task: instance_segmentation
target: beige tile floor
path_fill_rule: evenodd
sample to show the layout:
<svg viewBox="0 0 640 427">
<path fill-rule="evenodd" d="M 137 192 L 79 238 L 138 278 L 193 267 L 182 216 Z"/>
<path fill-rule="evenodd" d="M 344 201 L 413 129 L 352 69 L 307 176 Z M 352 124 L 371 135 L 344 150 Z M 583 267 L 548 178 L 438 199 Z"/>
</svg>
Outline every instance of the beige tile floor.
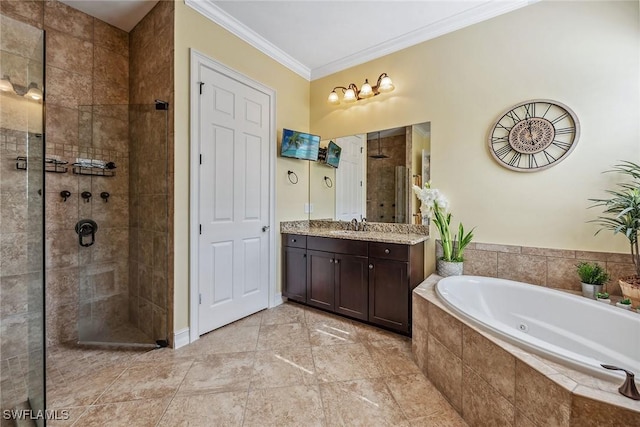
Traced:
<svg viewBox="0 0 640 427">
<path fill-rule="evenodd" d="M 51 349 L 48 356 L 48 409 L 69 410 L 70 420 L 47 423 L 52 426 L 229 426 L 466 426 L 464 422 L 442 396 L 425 378 L 412 360 L 410 339 L 366 325 L 292 303 L 286 303 L 278 307 L 263 311 L 205 335 L 195 343 L 177 350 L 165 348 L 146 352 L 64 348 Z"/>
</svg>

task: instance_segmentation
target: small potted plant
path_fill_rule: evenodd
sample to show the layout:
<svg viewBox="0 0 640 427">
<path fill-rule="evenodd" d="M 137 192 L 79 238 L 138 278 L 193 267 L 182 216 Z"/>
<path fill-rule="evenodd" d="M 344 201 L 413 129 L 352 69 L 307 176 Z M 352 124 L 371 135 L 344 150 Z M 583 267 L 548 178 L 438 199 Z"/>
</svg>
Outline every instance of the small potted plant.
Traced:
<svg viewBox="0 0 640 427">
<path fill-rule="evenodd" d="M 603 267 L 597 263 L 587 262 L 581 262 L 575 266 L 581 281 L 582 291 L 582 295 L 588 298 L 594 299 L 596 297 L 596 293 L 602 293 L 603 285 L 609 280 L 609 275 Z"/>
<path fill-rule="evenodd" d="M 630 298 L 625 298 L 620 301 L 616 303 L 616 307 L 617 306 L 624 309 L 630 310 L 632 306 L 632 303 Z"/>
<path fill-rule="evenodd" d="M 596 300 L 603 303 L 610 304 L 611 301 L 609 297 L 609 293 L 605 292 L 597 292 L 596 295 Z"/>
</svg>

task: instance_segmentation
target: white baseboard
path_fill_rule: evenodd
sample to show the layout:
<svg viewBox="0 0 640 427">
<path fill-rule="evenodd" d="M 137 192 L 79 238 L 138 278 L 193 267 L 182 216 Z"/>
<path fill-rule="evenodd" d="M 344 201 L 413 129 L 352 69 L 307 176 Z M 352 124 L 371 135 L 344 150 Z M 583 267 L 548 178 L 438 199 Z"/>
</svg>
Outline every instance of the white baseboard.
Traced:
<svg viewBox="0 0 640 427">
<path fill-rule="evenodd" d="M 282 293 L 279 293 L 275 294 L 272 302 L 272 306 L 270 307 L 275 307 L 287 301 L 287 298 L 282 296 Z"/>
<path fill-rule="evenodd" d="M 174 333 L 174 340 L 173 338 L 174 345 L 174 349 L 178 349 L 179 348 L 187 345 L 190 343 L 190 339 L 189 328 L 184 328 Z"/>
</svg>

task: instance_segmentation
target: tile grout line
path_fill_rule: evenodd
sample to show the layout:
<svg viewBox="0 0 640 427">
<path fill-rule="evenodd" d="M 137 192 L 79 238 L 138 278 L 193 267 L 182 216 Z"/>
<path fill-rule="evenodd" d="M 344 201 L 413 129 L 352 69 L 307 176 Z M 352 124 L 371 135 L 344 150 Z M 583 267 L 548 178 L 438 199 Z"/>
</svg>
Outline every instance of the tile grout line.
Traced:
<svg viewBox="0 0 640 427">
<path fill-rule="evenodd" d="M 171 404 L 174 400 L 180 388 L 184 382 L 189 372 L 192 368 L 196 362 L 195 359 L 190 361 L 191 362 L 189 366 L 186 370 L 185 374 L 183 378 L 176 388 L 167 405 L 162 412 L 155 424 L 155 426 L 158 426 L 164 417 L 167 412 L 168 408 L 172 405 Z"/>
</svg>

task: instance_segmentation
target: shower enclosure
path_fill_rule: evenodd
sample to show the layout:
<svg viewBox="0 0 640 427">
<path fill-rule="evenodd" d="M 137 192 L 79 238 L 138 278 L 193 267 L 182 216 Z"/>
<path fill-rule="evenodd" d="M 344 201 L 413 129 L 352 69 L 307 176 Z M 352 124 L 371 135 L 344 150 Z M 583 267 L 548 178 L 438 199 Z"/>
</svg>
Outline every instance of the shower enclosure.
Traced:
<svg viewBox="0 0 640 427">
<path fill-rule="evenodd" d="M 36 417 L 45 407 L 44 312 L 44 168 L 44 149 L 42 88 L 44 79 L 44 31 L 0 14 L 0 130 L 0 380 L 0 406 L 2 410 L 31 409 L 31 416 Z M 41 425 L 45 422 L 40 417 L 35 423 Z M 21 416 L 14 412 L 13 419 Z M 22 418 L 30 416 L 23 412 Z"/>
<path fill-rule="evenodd" d="M 167 175 L 167 138 L 168 108 L 165 102 L 157 101 L 152 105 L 133 105 L 83 106 L 79 108 L 79 135 L 84 145 L 71 167 L 78 181 L 78 204 L 75 243 L 79 259 L 79 291 L 78 338 L 80 343 L 103 343 L 147 346 L 166 345 L 168 202 Z"/>
<path fill-rule="evenodd" d="M 166 345 L 168 216 L 167 159 L 167 103 L 159 101 L 150 105 L 87 105 L 78 107 L 78 144 L 55 144 L 47 153 L 57 165 L 56 173 L 47 174 L 47 273 L 49 277 L 51 304 L 47 304 L 49 344 L 71 346 L 78 344 L 152 347 Z"/>
</svg>

